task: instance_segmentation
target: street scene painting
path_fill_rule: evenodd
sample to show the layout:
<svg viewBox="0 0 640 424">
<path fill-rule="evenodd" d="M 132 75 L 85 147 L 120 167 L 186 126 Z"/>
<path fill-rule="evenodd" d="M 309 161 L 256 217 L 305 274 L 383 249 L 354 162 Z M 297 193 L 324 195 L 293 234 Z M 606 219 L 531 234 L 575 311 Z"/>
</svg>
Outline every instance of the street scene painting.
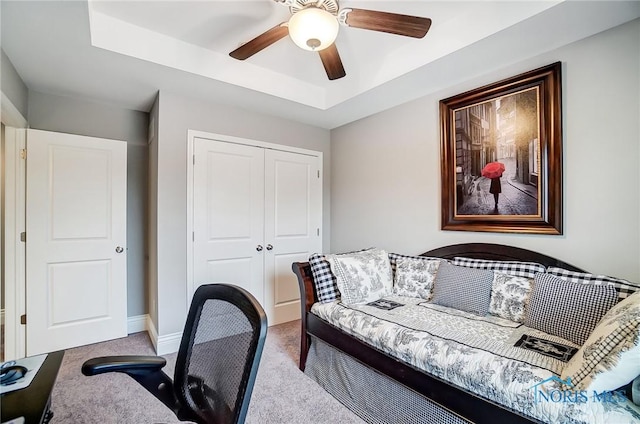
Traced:
<svg viewBox="0 0 640 424">
<path fill-rule="evenodd" d="M 547 234 L 562 234 L 562 199 L 561 62 L 535 70 L 440 101 L 442 148 L 442 229 L 449 230 L 538 233 Z"/>
<path fill-rule="evenodd" d="M 540 215 L 539 192 L 540 149 L 539 144 L 540 135 L 539 120 L 539 93 L 537 87 L 529 89 L 493 100 L 477 104 L 454 111 L 455 123 L 456 161 L 455 165 L 456 177 L 456 215 Z"/>
</svg>

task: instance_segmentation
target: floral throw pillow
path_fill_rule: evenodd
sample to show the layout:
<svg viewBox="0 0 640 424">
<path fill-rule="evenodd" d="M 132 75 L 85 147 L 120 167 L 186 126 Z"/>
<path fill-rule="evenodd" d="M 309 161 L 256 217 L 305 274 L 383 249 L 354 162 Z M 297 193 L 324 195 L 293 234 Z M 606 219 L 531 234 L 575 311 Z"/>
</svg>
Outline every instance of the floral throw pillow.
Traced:
<svg viewBox="0 0 640 424">
<path fill-rule="evenodd" d="M 615 390 L 627 384 L 640 374 L 640 292 L 635 292 L 608 311 L 583 345 L 563 370 L 561 378 L 565 379 L 569 376 L 576 390 L 593 390 L 597 392 Z"/>
<path fill-rule="evenodd" d="M 325 303 L 332 302 L 340 298 L 340 293 L 337 284 L 335 275 L 331 271 L 330 265 L 326 259 L 326 255 L 321 253 L 314 253 L 309 258 L 309 262 L 311 269 L 317 297 L 320 303 Z M 369 250 L 372 248 L 356 251 L 342 253 L 345 254 L 352 254 Z"/>
<path fill-rule="evenodd" d="M 326 259 L 329 263 L 332 271 L 336 278 L 337 285 L 341 295 L 341 301 L 346 305 L 367 303 L 380 299 L 391 292 L 393 285 L 391 269 L 387 252 L 380 249 L 372 249 L 367 251 L 346 255 L 326 255 Z"/>
<path fill-rule="evenodd" d="M 492 284 L 491 299 L 489 313 L 515 322 L 524 322 L 525 310 L 528 303 L 533 286 L 534 279 L 506 274 L 494 271 L 494 276 Z"/>
<path fill-rule="evenodd" d="M 436 260 L 423 258 L 421 259 L 417 258 L 401 257 L 396 260 L 396 267 L 393 292 L 397 295 L 420 298 L 428 300 L 431 298 L 433 285 L 441 260 Z"/>
</svg>

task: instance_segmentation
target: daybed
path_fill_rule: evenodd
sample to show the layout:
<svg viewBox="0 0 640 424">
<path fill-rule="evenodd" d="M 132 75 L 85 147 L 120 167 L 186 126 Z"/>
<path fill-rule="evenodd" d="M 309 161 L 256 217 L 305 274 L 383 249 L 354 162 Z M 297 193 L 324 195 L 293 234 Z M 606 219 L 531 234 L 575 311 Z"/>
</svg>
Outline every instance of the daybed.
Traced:
<svg viewBox="0 0 640 424">
<path fill-rule="evenodd" d="M 640 375 L 640 349 L 639 345 L 640 313 L 640 287 L 627 281 L 589 274 L 565 262 L 533 251 L 497 244 L 471 243 L 443 247 L 415 256 L 388 254 L 393 283 L 398 285 L 399 265 L 426 260 L 430 265 L 422 268 L 433 275 L 420 281 L 430 286 L 431 294 L 386 289 L 386 295 L 379 300 L 365 303 L 353 302 L 353 293 L 342 293 L 342 299 L 327 299 L 327 286 L 337 291 L 335 272 L 349 274 L 348 266 L 333 255 L 313 255 L 314 270 L 309 262 L 292 264 L 299 281 L 302 303 L 300 368 L 335 397 L 368 422 L 393 423 L 467 423 L 593 422 L 640 423 L 640 408 L 631 401 L 630 381 Z M 490 274 L 491 314 L 462 306 L 463 311 L 446 304 L 445 276 L 466 275 L 463 268 Z M 499 276 L 529 285 L 525 301 L 506 304 L 505 314 L 495 311 Z M 453 302 L 470 294 L 472 305 L 478 294 L 466 276 L 458 284 L 462 292 L 453 294 Z M 599 306 L 580 311 L 584 286 L 597 292 Z M 543 287 L 565 287 L 569 292 L 542 293 Z M 568 317 L 579 322 L 557 322 Z M 325 259 L 325 269 L 317 267 Z M 598 345 L 603 340 L 608 341 L 605 347 Z M 624 321 L 624 331 L 617 325 Z"/>
</svg>

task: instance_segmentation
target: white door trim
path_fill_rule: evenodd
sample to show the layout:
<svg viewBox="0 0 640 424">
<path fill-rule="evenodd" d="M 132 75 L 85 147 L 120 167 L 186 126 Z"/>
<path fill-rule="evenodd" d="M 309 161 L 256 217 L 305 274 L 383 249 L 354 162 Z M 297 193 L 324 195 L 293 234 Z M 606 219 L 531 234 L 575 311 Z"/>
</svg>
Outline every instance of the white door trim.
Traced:
<svg viewBox="0 0 640 424">
<path fill-rule="evenodd" d="M 26 162 L 21 156 L 21 151 L 26 148 L 26 130 L 21 128 L 14 128 L 5 126 L 5 223 L 4 243 L 5 285 L 5 361 L 20 358 L 26 356 L 26 326 L 20 324 L 20 316 L 26 313 L 25 244 L 20 241 L 20 233 L 25 231 L 25 212 Z"/>
<path fill-rule="evenodd" d="M 194 256 L 193 245 L 194 220 L 193 213 L 193 193 L 194 171 L 193 167 L 194 161 L 194 140 L 197 138 L 204 138 L 219 141 L 283 151 L 318 157 L 323 164 L 323 152 L 305 149 L 261 141 L 189 129 L 187 133 L 187 185 L 186 190 L 187 212 L 187 229 L 186 233 L 187 257 L 187 273 L 186 277 L 187 285 L 187 310 L 189 309 L 193 295 L 194 262 L 193 261 Z"/>
</svg>

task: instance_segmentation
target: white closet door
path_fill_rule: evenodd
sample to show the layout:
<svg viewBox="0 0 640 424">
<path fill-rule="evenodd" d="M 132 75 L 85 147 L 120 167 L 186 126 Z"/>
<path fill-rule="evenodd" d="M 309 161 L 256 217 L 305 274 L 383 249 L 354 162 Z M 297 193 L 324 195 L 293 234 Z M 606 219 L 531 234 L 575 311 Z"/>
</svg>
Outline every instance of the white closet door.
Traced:
<svg viewBox="0 0 640 424">
<path fill-rule="evenodd" d="M 32 355 L 127 336 L 126 223 L 126 157 L 127 147 L 125 142 L 34 130 L 27 130 L 26 244 L 27 334 L 27 354 Z"/>
<path fill-rule="evenodd" d="M 263 289 L 263 255 L 264 219 L 263 215 L 264 195 L 264 150 L 256 147 L 223 142 L 202 138 L 195 138 L 194 143 L 193 219 L 194 225 L 193 268 L 194 272 L 192 294 L 199 285 L 212 282 L 229 282 L 240 286 L 251 292 L 260 302 L 264 298 Z"/>
<path fill-rule="evenodd" d="M 321 162 L 319 157 L 276 150 L 267 150 L 265 154 L 265 235 L 266 250 L 265 261 L 265 307 L 271 325 L 278 324 L 300 318 L 300 294 L 297 280 L 291 269 L 291 264 L 296 261 L 306 261 L 311 253 L 320 252 L 322 248 L 321 226 L 322 212 L 322 196 L 320 168 Z"/>
</svg>

